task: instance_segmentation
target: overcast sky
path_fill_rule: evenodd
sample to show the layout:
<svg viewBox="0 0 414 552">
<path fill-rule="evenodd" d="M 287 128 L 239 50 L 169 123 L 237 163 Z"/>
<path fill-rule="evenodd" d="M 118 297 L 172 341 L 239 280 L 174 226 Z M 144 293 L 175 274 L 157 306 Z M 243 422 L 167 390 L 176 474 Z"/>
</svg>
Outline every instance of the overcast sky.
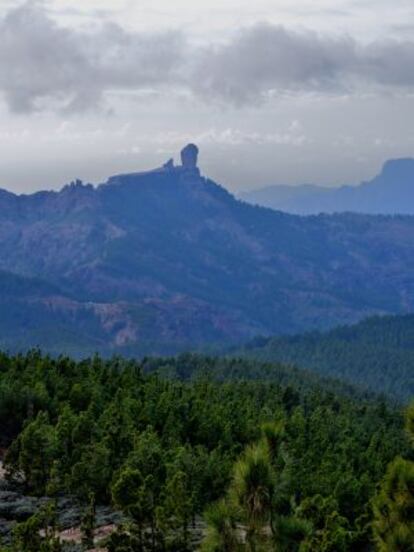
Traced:
<svg viewBox="0 0 414 552">
<path fill-rule="evenodd" d="M 0 187 L 19 192 L 56 188 L 77 177 L 95 183 L 104 181 L 111 174 L 156 167 L 177 153 L 188 140 L 199 144 L 201 171 L 235 191 L 279 183 L 292 184 L 311 182 L 329 185 L 357 182 L 375 175 L 386 158 L 414 155 L 414 3 L 410 0 L 196 0 L 50 0 L 38 1 L 0 0 Z"/>
</svg>

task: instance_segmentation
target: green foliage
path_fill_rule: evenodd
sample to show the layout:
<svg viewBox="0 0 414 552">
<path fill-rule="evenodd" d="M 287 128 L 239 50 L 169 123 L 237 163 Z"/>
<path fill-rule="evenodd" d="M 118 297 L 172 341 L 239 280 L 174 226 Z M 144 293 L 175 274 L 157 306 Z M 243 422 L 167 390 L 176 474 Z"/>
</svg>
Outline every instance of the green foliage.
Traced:
<svg viewBox="0 0 414 552">
<path fill-rule="evenodd" d="M 95 517 L 96 515 L 95 498 L 92 492 L 90 498 L 89 504 L 86 510 L 83 515 L 81 522 L 82 544 L 84 549 L 87 550 L 93 548 L 94 540 Z"/>
<path fill-rule="evenodd" d="M 11 552 L 62 552 L 62 548 L 57 534 L 56 513 L 54 504 L 50 502 L 43 507 L 40 511 L 32 516 L 26 521 L 18 524 L 14 527 L 11 548 Z"/>
<path fill-rule="evenodd" d="M 233 476 L 226 500 L 206 512 L 208 531 L 205 543 L 205 550 L 227 550 L 228 542 L 233 543 L 234 549 L 247 550 L 253 552 L 273 549 L 283 552 L 310 552 L 317 549 L 326 552 L 344 551 L 349 550 L 353 540 L 348 520 L 337 513 L 338 503 L 332 498 L 327 498 L 317 495 L 303 499 L 298 508 L 295 504 L 295 497 L 292 491 L 293 475 L 283 447 L 284 425 L 280 422 L 272 425 L 268 423 L 263 426 L 261 439 L 256 445 L 248 446 L 234 467 Z M 227 539 L 220 538 L 220 531 Z"/>
<path fill-rule="evenodd" d="M 137 522 L 142 523 L 145 518 L 147 510 L 147 502 L 146 498 L 147 492 L 147 487 L 146 482 L 139 470 L 133 469 L 128 467 L 122 471 L 112 487 L 112 495 L 114 503 L 118 507 Z"/>
<path fill-rule="evenodd" d="M 265 523 L 269 521 L 270 514 L 275 482 L 269 455 L 267 449 L 261 444 L 248 447 L 243 456 L 235 465 L 230 493 L 231 498 L 242 513 L 247 529 L 247 540 L 253 540 L 258 537 Z"/>
<path fill-rule="evenodd" d="M 194 355 L 134 362 L 118 358 L 107 360 L 96 357 L 76 363 L 65 357 L 54 359 L 34 351 L 26 355 L 0 357 L 0 414 L 16 419 L 5 425 L 4 442 L 8 449 L 5 465 L 10 479 L 25 487 L 26 492 L 36 495 L 74 495 L 84 504 L 83 528 L 85 543 L 90 541 L 94 523 L 94 504 L 112 504 L 126 514 L 125 526 L 109 539 L 108 550 L 184 550 L 193 548 L 193 534 L 203 512 L 207 510 L 208 534 L 203 546 L 206 551 L 232 550 L 236 541 L 241 547 L 240 526 L 244 526 L 250 547 L 259 550 L 266 538 L 281 550 L 307 546 L 307 550 L 345 550 L 352 546 L 367 547 L 369 542 L 370 503 L 388 465 L 395 457 L 408 455 L 401 411 L 379 400 L 368 400 L 351 390 L 335 393 L 310 377 L 299 378 L 299 372 L 232 359 L 226 360 Z M 34 529 L 43 525 L 36 518 L 18 530 L 20 540 L 28 538 L 27 546 L 40 546 Z M 412 428 L 412 408 L 406 425 Z M 394 537 L 403 540 L 402 528 Z"/>
<path fill-rule="evenodd" d="M 319 494 L 314 496 L 304 499 L 297 509 L 296 513 L 300 520 L 305 520 L 312 525 L 312 531 L 309 532 L 301 548 L 305 552 L 310 552 L 317 550 L 328 552 L 345 551 L 349 550 L 354 539 L 357 540 L 358 535 L 352 535 L 349 521 L 338 513 L 339 507 L 338 503 L 334 498 L 330 497 L 325 498 Z"/>
<path fill-rule="evenodd" d="M 207 534 L 202 545 L 202 552 L 236 552 L 240 547 L 238 536 L 237 516 L 233 506 L 223 499 L 209 506 L 205 513 L 205 519 L 207 523 Z"/>
<path fill-rule="evenodd" d="M 408 435 L 411 440 L 413 448 L 414 448 L 414 402 L 407 408 L 406 415 L 406 428 Z"/>
<path fill-rule="evenodd" d="M 312 534 L 313 526 L 308 520 L 304 520 L 294 516 L 278 516 L 276 515 L 273 521 L 273 542 L 279 552 L 289 552 L 304 551 L 307 549 L 309 540 L 308 539 Z"/>
<path fill-rule="evenodd" d="M 13 466 L 14 472 L 18 472 L 24 474 L 26 484 L 31 491 L 39 495 L 45 493 L 47 484 L 52 466 L 55 453 L 55 435 L 54 428 L 50 425 L 48 414 L 40 411 L 36 418 L 25 427 L 14 444 L 6 461 L 11 461 L 14 454 L 17 461 Z"/>
<path fill-rule="evenodd" d="M 413 552 L 414 548 L 414 461 L 397 457 L 388 467 L 387 472 L 382 482 L 380 491 L 373 502 L 374 517 L 373 530 L 378 552 Z M 406 425 L 409 436 L 413 441 L 413 423 L 414 403 L 407 409 L 406 420 Z"/>
<path fill-rule="evenodd" d="M 401 316 L 372 317 L 352 326 L 339 327 L 327 332 L 313 332 L 293 336 L 256 339 L 242 350 L 241 354 L 246 357 L 268 362 L 280 362 L 292 364 L 324 376 L 336 378 L 376 393 L 382 393 L 400 401 L 407 402 L 411 400 L 414 394 L 414 314 Z"/>
</svg>

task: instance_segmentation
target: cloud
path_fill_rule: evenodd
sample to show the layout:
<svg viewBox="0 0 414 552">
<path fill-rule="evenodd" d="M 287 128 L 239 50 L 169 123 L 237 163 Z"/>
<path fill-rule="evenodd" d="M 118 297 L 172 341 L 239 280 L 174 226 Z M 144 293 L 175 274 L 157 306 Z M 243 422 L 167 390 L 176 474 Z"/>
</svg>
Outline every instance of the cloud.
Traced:
<svg viewBox="0 0 414 552">
<path fill-rule="evenodd" d="M 78 111 L 103 106 L 108 93 L 139 92 L 147 90 L 170 93 L 176 88 L 205 102 L 220 102 L 233 105 L 257 103 L 279 95 L 314 92 L 321 93 L 363 93 L 374 90 L 377 94 L 390 90 L 414 91 L 414 41 L 386 40 L 363 44 L 348 36 L 332 37 L 309 31 L 296 31 L 269 24 L 260 24 L 237 31 L 227 42 L 206 46 L 194 45 L 178 31 L 147 33 L 127 31 L 118 25 L 105 23 L 86 30 L 62 27 L 50 15 L 44 3 L 34 1 L 11 10 L 0 20 L 0 90 L 10 110 L 17 112 L 30 112 L 38 110 L 53 110 Z"/>
<path fill-rule="evenodd" d="M 349 36 L 331 37 L 308 31 L 295 32 L 280 26 L 262 24 L 241 31 L 228 43 L 205 51 L 196 70 L 197 77 L 194 81 L 194 88 L 202 97 L 219 99 L 239 104 L 249 103 L 279 94 L 303 92 L 358 93 L 374 90 L 378 91 L 382 87 L 414 88 L 414 42 L 390 40 L 379 41 L 368 44 L 361 44 Z"/>
<path fill-rule="evenodd" d="M 316 33 L 308 32 L 297 33 L 278 26 L 262 24 L 249 29 L 242 30 L 227 44 L 211 48 L 205 51 L 197 69 L 197 77 L 194 81 L 197 92 L 204 97 L 215 97 L 238 103 L 247 103 L 264 97 L 275 91 L 324 90 L 338 87 L 338 77 L 354 63 L 355 42 L 349 38 L 332 39 L 318 36 Z"/>
<path fill-rule="evenodd" d="M 178 80 L 175 70 L 182 55 L 183 40 L 180 33 L 163 33 L 150 35 L 127 32 L 117 25 L 107 24 L 89 32 L 63 28 L 50 18 L 43 4 L 38 2 L 29 2 L 7 13 L 0 23 L 0 87 L 11 110 L 18 112 L 25 112 L 56 107 L 79 111 L 100 104 L 104 93 L 111 90 L 140 89 L 147 87 L 162 86 Z"/>
<path fill-rule="evenodd" d="M 147 138 L 147 142 L 164 146 L 178 147 L 182 144 L 193 140 L 200 145 L 208 145 L 212 144 L 226 146 L 257 145 L 261 146 L 267 144 L 297 146 L 305 145 L 308 141 L 301 124 L 295 120 L 288 125 L 288 127 L 277 132 L 270 132 L 247 131 L 229 127 L 224 129 L 210 128 L 200 133 L 188 132 L 169 131 L 156 134 Z"/>
</svg>

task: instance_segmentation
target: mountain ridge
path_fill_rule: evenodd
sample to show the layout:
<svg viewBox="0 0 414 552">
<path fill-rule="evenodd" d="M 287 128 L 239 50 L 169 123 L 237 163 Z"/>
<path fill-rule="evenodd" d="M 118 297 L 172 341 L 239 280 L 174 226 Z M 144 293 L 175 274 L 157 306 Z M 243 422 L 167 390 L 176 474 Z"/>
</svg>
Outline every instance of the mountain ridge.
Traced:
<svg viewBox="0 0 414 552">
<path fill-rule="evenodd" d="M 342 322 L 355 322 L 371 314 L 399 313 L 414 310 L 414 216 L 370 216 L 349 214 L 300 217 L 240 202 L 221 186 L 200 175 L 195 159 L 188 165 L 175 166 L 170 162 L 153 171 L 115 176 L 97 187 L 77 181 L 57 192 L 44 192 L 23 196 L 0 194 L 0 269 L 21 278 L 38 278 L 59 291 L 40 297 L 37 292 L 17 300 L 3 292 L 0 297 L 4 313 L 13 302 L 21 307 L 15 322 L 0 319 L 0 335 L 4 336 L 0 346 L 13 349 L 13 324 L 18 328 L 27 313 L 31 313 L 26 324 L 27 346 L 50 344 L 48 334 L 42 339 L 42 327 L 58 326 L 71 337 L 70 353 L 76 353 L 77 341 L 84 343 L 78 353 L 90 354 L 95 349 L 106 354 L 117 352 L 128 354 L 166 353 L 243 341 L 258 335 L 287 334 L 314 328 L 330 328 Z M 61 348 L 57 337 L 54 349 Z"/>
<path fill-rule="evenodd" d="M 320 186 L 313 184 L 306 184 L 293 186 L 279 185 L 269 186 L 240 194 L 240 198 L 249 203 L 281 210 L 295 214 L 311 215 L 320 213 L 353 212 L 368 214 L 414 214 L 414 158 L 401 158 L 399 159 L 392 159 L 385 162 L 380 173 L 371 180 L 362 182 L 355 186 L 344 185 L 339 187 Z"/>
</svg>

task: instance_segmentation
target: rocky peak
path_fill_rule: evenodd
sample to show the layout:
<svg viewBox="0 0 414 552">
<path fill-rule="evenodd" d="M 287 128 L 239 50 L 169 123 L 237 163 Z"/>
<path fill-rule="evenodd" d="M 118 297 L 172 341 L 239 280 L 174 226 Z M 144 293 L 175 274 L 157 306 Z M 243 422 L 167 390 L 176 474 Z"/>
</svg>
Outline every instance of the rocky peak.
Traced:
<svg viewBox="0 0 414 552">
<path fill-rule="evenodd" d="M 126 179 L 147 177 L 152 175 L 156 175 L 168 173 L 183 174 L 183 176 L 196 177 L 200 177 L 200 171 L 197 166 L 199 149 L 195 144 L 190 143 L 183 148 L 180 153 L 181 161 L 181 165 L 175 165 L 173 159 L 171 158 L 160 167 L 150 170 L 124 174 L 114 175 L 108 179 L 108 184 L 118 183 Z"/>
<path fill-rule="evenodd" d="M 197 164 L 199 151 L 198 147 L 194 144 L 190 143 L 181 150 L 181 160 L 183 168 L 189 170 L 194 170 L 197 168 Z"/>
<path fill-rule="evenodd" d="M 200 174 L 199 168 L 197 167 L 198 159 L 199 149 L 194 143 L 189 143 L 180 151 L 181 162 L 181 166 L 175 166 L 173 159 L 168 160 L 162 167 L 163 170 L 181 172 L 192 175 L 199 176 Z"/>
<path fill-rule="evenodd" d="M 162 167 L 162 170 L 188 173 L 199 176 L 200 174 L 199 168 L 197 167 L 198 159 L 199 149 L 194 143 L 189 143 L 181 150 L 180 155 L 181 161 L 181 165 L 175 167 L 173 159 L 169 159 Z"/>
<path fill-rule="evenodd" d="M 380 176 L 384 180 L 393 184 L 397 184 L 400 182 L 409 182 L 414 184 L 414 158 L 402 158 L 400 159 L 396 159 L 388 160 L 384 165 Z"/>
</svg>

